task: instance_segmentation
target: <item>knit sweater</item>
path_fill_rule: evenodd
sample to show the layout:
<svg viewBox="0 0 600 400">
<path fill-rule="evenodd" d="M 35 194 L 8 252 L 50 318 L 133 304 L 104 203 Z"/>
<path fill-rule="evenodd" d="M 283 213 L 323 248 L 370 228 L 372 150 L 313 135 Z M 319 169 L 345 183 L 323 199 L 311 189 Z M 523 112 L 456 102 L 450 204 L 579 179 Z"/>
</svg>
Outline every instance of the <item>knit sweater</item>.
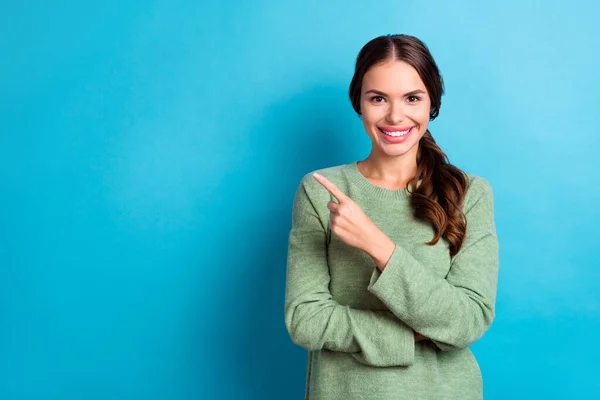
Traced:
<svg viewBox="0 0 600 400">
<path fill-rule="evenodd" d="M 289 236 L 285 299 L 285 325 L 294 343 L 308 350 L 308 362 L 305 399 L 316 400 L 358 399 L 381 400 L 474 400 L 483 398 L 482 376 L 478 363 L 468 347 L 482 336 L 494 319 L 498 269 L 498 245 L 493 212 L 493 194 L 489 183 L 479 176 L 468 174 L 469 185 L 462 205 L 467 221 L 467 231 L 460 251 L 452 258 L 449 253 L 449 242 L 443 238 L 435 245 L 426 245 L 435 236 L 432 224 L 414 219 L 410 205 L 410 195 L 407 189 L 391 190 L 377 186 L 364 177 L 355 162 L 314 171 L 328 179 L 353 200 L 396 245 L 382 273 L 368 254 L 343 242 L 330 230 L 327 203 L 335 198 L 309 173 L 303 177 L 295 195 L 292 212 L 292 226 Z M 415 342 L 414 330 L 430 339 Z"/>
</svg>

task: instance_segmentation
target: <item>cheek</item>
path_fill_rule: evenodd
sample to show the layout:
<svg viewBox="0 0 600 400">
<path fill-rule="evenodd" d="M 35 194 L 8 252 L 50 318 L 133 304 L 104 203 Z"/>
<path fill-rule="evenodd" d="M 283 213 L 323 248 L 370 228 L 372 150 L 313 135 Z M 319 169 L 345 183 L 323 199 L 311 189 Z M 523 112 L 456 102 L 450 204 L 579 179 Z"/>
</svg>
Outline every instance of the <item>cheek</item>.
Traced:
<svg viewBox="0 0 600 400">
<path fill-rule="evenodd" d="M 362 113 L 362 119 L 365 124 L 371 124 L 375 123 L 379 121 L 385 117 L 385 107 L 380 106 L 378 107 L 374 107 L 366 104 L 361 107 Z"/>
<path fill-rule="evenodd" d="M 410 115 L 411 119 L 423 125 L 428 123 L 429 119 L 430 107 L 427 105 L 422 105 L 424 106 L 415 107 L 412 111 Z"/>
</svg>

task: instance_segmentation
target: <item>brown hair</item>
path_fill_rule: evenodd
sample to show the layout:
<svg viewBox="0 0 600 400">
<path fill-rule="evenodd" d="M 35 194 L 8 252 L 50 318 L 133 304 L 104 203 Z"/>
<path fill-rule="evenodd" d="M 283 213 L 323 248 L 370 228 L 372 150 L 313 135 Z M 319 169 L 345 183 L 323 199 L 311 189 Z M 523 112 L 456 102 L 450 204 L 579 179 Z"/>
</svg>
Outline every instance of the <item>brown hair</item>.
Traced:
<svg viewBox="0 0 600 400">
<path fill-rule="evenodd" d="M 430 222 L 434 229 L 434 237 L 427 245 L 435 245 L 441 237 L 448 239 L 451 258 L 457 254 L 461 247 L 466 233 L 466 220 L 462 206 L 468 183 L 468 178 L 465 172 L 450 164 L 447 156 L 436 143 L 428 129 L 420 140 L 417 158 L 417 173 L 408 183 L 411 196 L 411 204 L 415 218 Z M 380 36 L 370 41 L 362 48 L 357 57 L 354 75 L 349 88 L 349 94 L 354 110 L 361 116 L 360 103 L 363 76 L 373 66 L 391 59 L 405 62 L 415 68 L 426 87 L 431 101 L 430 120 L 434 120 L 438 115 L 444 88 L 443 79 L 435 62 L 426 45 L 416 37 L 401 34 Z"/>
</svg>

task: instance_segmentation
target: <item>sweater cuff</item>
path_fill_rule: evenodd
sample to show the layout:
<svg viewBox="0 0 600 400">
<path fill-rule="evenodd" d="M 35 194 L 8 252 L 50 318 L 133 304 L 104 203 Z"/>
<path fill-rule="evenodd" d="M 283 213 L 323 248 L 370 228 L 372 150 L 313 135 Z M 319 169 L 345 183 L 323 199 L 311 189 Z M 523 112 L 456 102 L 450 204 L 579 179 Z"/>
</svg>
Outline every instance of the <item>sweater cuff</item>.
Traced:
<svg viewBox="0 0 600 400">
<path fill-rule="evenodd" d="M 406 255 L 405 251 L 397 242 L 395 248 L 382 273 L 379 268 L 375 267 L 370 279 L 368 290 L 374 293 L 383 293 L 387 292 L 387 289 L 396 290 L 398 280 L 394 278 L 401 272 L 397 269 L 402 268 L 403 259 Z M 390 284 L 394 286 L 390 287 L 389 288 Z"/>
<path fill-rule="evenodd" d="M 413 291 L 402 290 L 403 282 L 420 282 L 427 279 L 426 274 L 428 273 L 420 265 L 416 264 L 414 259 L 411 254 L 397 242 L 396 246 L 382 273 L 377 267 L 375 267 L 370 279 L 368 290 L 382 301 L 398 318 L 402 319 L 402 312 L 406 311 L 408 306 L 412 304 L 418 304 L 421 300 L 413 297 L 414 295 Z M 402 309 L 401 313 L 397 312 Z"/>
</svg>

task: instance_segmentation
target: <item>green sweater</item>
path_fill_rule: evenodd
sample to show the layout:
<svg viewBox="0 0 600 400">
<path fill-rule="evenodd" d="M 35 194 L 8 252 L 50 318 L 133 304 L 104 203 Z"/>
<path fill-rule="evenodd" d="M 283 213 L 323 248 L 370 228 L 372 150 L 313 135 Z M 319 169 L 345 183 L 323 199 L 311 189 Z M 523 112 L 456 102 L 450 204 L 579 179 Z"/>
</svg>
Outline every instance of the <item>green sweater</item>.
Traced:
<svg viewBox="0 0 600 400">
<path fill-rule="evenodd" d="M 285 324 L 293 342 L 309 351 L 305 399 L 434 400 L 460 400 L 483 399 L 482 376 L 477 362 L 468 347 L 482 336 L 493 322 L 498 272 L 498 244 L 494 221 L 492 188 L 484 178 L 469 174 L 469 186 L 463 205 L 467 220 L 467 232 L 461 250 L 451 259 L 447 240 L 442 239 L 434 246 L 426 245 L 433 237 L 434 230 L 430 224 L 415 220 L 411 212 L 408 190 L 404 189 L 394 191 L 377 186 L 365 178 L 354 163 L 317 170 L 358 204 L 382 231 L 395 242 L 396 247 L 384 270 L 380 272 L 368 254 L 343 242 L 330 231 L 327 203 L 334 198 L 310 173 L 304 176 L 295 194 L 288 251 L 285 302 Z M 431 339 L 414 342 L 413 330 Z"/>
</svg>

